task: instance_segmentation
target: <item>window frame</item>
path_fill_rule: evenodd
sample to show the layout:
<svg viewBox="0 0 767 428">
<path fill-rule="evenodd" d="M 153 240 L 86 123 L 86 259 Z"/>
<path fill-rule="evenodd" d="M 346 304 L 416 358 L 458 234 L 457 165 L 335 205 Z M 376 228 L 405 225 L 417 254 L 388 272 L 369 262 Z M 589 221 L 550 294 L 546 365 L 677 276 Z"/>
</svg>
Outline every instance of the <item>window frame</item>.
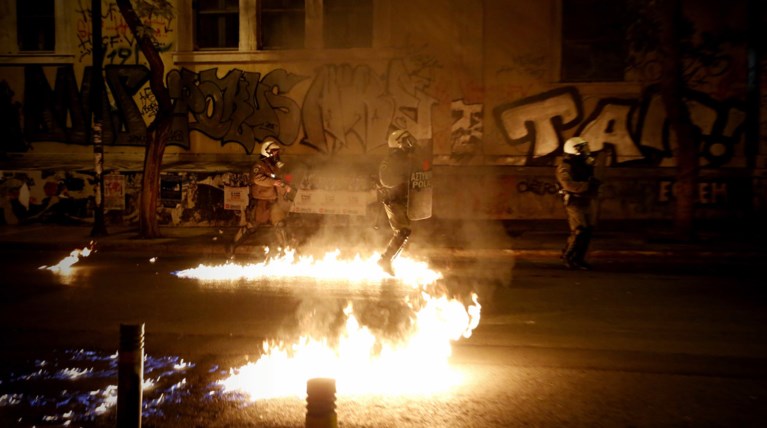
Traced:
<svg viewBox="0 0 767 428">
<path fill-rule="evenodd" d="M 193 25 L 192 40 L 193 50 L 198 51 L 216 51 L 239 50 L 241 42 L 241 31 L 242 21 L 241 16 L 242 0 L 239 1 L 236 9 L 227 6 L 228 0 L 216 0 L 218 3 L 218 9 L 207 9 L 204 11 L 200 11 L 200 0 L 192 0 L 192 15 Z M 216 17 L 217 24 L 216 28 L 217 32 L 215 46 L 201 46 L 199 35 L 201 16 Z M 229 20 L 226 18 L 234 18 L 236 27 L 234 35 L 235 39 L 231 46 L 227 46 L 228 29 Z"/>
</svg>

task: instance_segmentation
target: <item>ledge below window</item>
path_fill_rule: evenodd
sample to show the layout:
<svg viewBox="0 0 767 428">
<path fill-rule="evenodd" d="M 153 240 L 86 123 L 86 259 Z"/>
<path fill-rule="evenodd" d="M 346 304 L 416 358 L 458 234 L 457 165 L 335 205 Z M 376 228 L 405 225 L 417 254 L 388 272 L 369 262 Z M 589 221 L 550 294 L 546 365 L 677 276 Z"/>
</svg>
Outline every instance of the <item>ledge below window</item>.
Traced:
<svg viewBox="0 0 767 428">
<path fill-rule="evenodd" d="M 323 61 L 348 60 L 378 60 L 388 58 L 393 58 L 396 54 L 396 50 L 390 49 L 353 48 L 349 49 L 315 49 L 251 51 L 245 52 L 233 50 L 229 51 L 191 51 L 177 52 L 173 54 L 173 64 L 191 64 L 200 63 L 208 64 L 223 63 L 227 64 L 238 63 L 265 63 L 278 61 L 283 62 Z"/>
<path fill-rule="evenodd" d="M 75 61 L 74 55 L 53 54 L 47 53 L 36 54 L 28 53 L 22 53 L 18 54 L 0 54 L 0 65 L 27 65 L 31 64 L 50 65 L 66 65 L 73 64 Z"/>
</svg>

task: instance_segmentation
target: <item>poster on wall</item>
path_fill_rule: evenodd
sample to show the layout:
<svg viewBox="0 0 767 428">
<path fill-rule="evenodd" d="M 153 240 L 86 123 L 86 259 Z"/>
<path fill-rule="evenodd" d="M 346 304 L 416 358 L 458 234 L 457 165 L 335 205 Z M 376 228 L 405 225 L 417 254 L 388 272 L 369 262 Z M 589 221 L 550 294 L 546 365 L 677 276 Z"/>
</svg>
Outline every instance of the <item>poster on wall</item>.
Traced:
<svg viewBox="0 0 767 428">
<path fill-rule="evenodd" d="M 104 183 L 104 209 L 108 211 L 111 210 L 118 210 L 120 211 L 125 210 L 125 195 L 126 181 L 124 175 L 114 174 L 108 174 L 103 177 Z"/>
<path fill-rule="evenodd" d="M 168 207 L 174 207 L 181 203 L 182 199 L 182 177 L 178 175 L 162 175 L 160 182 L 160 199 L 163 206 Z"/>
<path fill-rule="evenodd" d="M 225 186 L 224 191 L 224 209 L 229 210 L 242 210 L 248 207 L 249 200 L 249 187 L 237 187 Z"/>
<path fill-rule="evenodd" d="M 291 208 L 291 212 L 304 213 L 327 214 L 337 214 L 346 215 L 365 216 L 367 212 L 367 208 L 370 203 L 375 202 L 375 193 L 371 191 L 341 191 L 319 190 L 299 190 Z"/>
</svg>

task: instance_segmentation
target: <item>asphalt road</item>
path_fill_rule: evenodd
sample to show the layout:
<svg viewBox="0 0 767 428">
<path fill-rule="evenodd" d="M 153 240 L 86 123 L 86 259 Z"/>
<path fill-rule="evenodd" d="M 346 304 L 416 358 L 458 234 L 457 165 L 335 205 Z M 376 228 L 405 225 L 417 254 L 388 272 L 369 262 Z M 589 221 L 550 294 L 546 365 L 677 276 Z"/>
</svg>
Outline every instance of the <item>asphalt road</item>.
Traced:
<svg viewBox="0 0 767 428">
<path fill-rule="evenodd" d="M 602 262 L 594 272 L 566 271 L 554 261 L 521 261 L 439 260 L 432 266 L 444 274 L 443 286 L 458 298 L 476 291 L 482 306 L 481 321 L 471 337 L 454 343 L 450 365 L 463 376 L 464 382 L 440 393 L 426 396 L 397 395 L 339 396 L 336 403 L 339 426 L 352 427 L 651 426 L 763 426 L 767 418 L 767 297 L 758 266 L 707 262 L 703 264 Z M 296 314 L 324 307 L 340 308 L 347 301 L 393 318 L 409 290 L 390 281 L 359 285 L 253 281 L 210 285 L 171 274 L 209 260 L 160 254 L 153 262 L 148 255 L 97 253 L 77 263 L 74 277 L 66 279 L 37 267 L 56 263 L 64 254 L 30 251 L 1 254 L 2 282 L 0 289 L 0 426 L 114 426 L 114 412 L 94 398 L 115 382 L 113 366 L 120 324 L 143 322 L 146 326 L 147 377 L 157 378 L 155 390 L 145 393 L 144 427 L 304 426 L 306 408 L 303 399 L 285 398 L 254 401 L 221 393 L 215 385 L 229 370 L 258 359 L 263 340 L 294 335 L 306 326 Z"/>
</svg>

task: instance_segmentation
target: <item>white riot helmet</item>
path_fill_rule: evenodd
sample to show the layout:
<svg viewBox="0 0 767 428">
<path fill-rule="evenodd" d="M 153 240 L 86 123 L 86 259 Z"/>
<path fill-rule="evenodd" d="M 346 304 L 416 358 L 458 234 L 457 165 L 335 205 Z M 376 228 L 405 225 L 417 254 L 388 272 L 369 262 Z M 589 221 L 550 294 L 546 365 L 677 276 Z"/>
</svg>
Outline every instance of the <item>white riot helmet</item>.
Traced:
<svg viewBox="0 0 767 428">
<path fill-rule="evenodd" d="M 589 155 L 590 151 L 589 146 L 587 141 L 581 137 L 572 137 L 565 142 L 564 147 L 564 153 L 566 154 L 578 156 L 581 155 Z"/>
<path fill-rule="evenodd" d="M 262 143 L 261 150 L 261 155 L 268 158 L 273 157 L 276 151 L 280 150 L 280 146 L 279 141 L 275 138 L 270 136 L 265 138 Z"/>
<path fill-rule="evenodd" d="M 387 142 L 389 148 L 400 148 L 404 150 L 410 150 L 415 147 L 416 141 L 414 137 L 408 131 L 404 129 L 400 129 L 392 132 L 389 136 Z"/>
</svg>

